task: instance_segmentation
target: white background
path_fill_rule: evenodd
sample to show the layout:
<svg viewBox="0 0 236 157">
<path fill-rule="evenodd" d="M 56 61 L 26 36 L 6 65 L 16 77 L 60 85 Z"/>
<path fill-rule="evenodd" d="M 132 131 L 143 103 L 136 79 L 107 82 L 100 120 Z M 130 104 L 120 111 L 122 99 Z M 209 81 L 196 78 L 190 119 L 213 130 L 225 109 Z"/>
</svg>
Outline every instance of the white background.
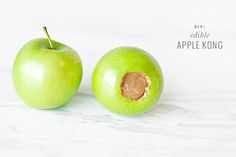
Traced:
<svg viewBox="0 0 236 157">
<path fill-rule="evenodd" d="M 34 1 L 27 0 L 15 1 L 11 0 L 5 1 L 1 0 L 0 5 L 0 149 L 0 156 L 8 157 L 17 156 L 51 157 L 72 156 L 169 156 L 236 156 L 236 55 L 235 50 L 236 14 L 234 1 L 204 0 L 192 1 L 184 0 L 174 1 L 166 0 L 160 1 L 156 0 L 121 0 L 117 1 L 107 0 L 94 1 L 90 0 L 46 1 L 48 0 Z M 82 58 L 84 72 L 83 81 L 77 94 L 68 104 L 57 110 L 44 111 L 33 109 L 25 105 L 16 95 L 12 82 L 11 74 L 13 62 L 18 51 L 26 42 L 34 38 L 44 37 L 42 29 L 43 25 L 47 25 L 52 38 L 68 45 L 77 51 Z M 163 70 L 165 81 L 165 86 L 163 94 L 157 106 L 151 111 L 139 117 L 124 117 L 109 112 L 98 103 L 92 94 L 90 83 L 92 71 L 96 63 L 103 54 L 116 46 L 138 46 L 153 55 L 159 62 Z M 193 25 L 200 24 L 206 26 L 205 30 L 210 33 L 210 40 L 223 40 L 223 50 L 177 50 L 176 45 L 178 40 L 189 40 L 190 34 L 194 32 Z"/>
</svg>

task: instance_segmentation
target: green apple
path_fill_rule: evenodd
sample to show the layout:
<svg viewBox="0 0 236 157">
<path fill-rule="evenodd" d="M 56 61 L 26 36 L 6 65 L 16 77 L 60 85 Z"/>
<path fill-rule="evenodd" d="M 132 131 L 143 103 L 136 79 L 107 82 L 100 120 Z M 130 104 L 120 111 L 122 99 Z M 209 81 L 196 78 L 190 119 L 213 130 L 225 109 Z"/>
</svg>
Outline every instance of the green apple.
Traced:
<svg viewBox="0 0 236 157">
<path fill-rule="evenodd" d="M 46 27 L 44 27 L 45 32 L 48 37 L 48 39 L 41 38 L 32 40 L 27 43 L 22 47 L 15 60 L 13 70 L 13 79 L 17 94 L 23 101 L 33 107 L 40 109 L 51 109 L 59 107 L 63 105 L 71 99 L 71 98 L 76 92 L 80 84 L 82 76 L 82 65 L 81 60 L 78 54 L 71 48 L 66 45 L 56 41 L 51 40 L 47 32 Z"/>
<path fill-rule="evenodd" d="M 155 105 L 159 98 L 161 94 L 163 87 L 163 78 L 161 69 L 157 61 L 149 54 L 143 50 L 138 48 L 132 47 L 120 47 L 112 50 L 106 54 L 101 58 L 97 64 L 93 73 L 92 80 L 92 85 L 95 96 L 104 106 L 113 112 L 125 115 L 137 115 L 145 112 L 151 109 Z"/>
</svg>

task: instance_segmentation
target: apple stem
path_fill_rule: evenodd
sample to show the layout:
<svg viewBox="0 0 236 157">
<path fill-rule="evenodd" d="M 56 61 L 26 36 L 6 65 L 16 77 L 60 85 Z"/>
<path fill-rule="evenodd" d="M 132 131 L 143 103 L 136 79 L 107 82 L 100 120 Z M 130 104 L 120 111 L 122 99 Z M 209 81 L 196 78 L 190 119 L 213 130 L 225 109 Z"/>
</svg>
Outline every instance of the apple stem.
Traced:
<svg viewBox="0 0 236 157">
<path fill-rule="evenodd" d="M 44 25 L 43 29 L 48 39 L 49 44 L 51 49 L 53 49 L 53 47 L 51 39 L 47 30 L 47 27 L 45 26 Z"/>
</svg>

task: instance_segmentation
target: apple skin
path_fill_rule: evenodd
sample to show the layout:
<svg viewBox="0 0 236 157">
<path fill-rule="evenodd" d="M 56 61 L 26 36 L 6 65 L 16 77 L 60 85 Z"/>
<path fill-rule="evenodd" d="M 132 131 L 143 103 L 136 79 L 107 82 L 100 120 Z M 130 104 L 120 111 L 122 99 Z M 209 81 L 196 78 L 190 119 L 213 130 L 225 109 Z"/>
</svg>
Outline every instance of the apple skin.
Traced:
<svg viewBox="0 0 236 157">
<path fill-rule="evenodd" d="M 97 99 L 101 103 L 107 108 L 113 112 L 124 115 L 138 115 L 148 111 L 155 105 L 159 98 L 162 92 L 163 86 L 163 77 L 161 69 L 157 61 L 149 54 L 143 50 L 138 48 L 132 47 L 119 47 L 112 50 L 106 54 L 101 58 L 97 64 L 93 73 L 92 80 L 92 85 L 94 94 Z M 121 87 L 122 81 L 123 76 L 129 72 L 139 72 L 145 74 L 149 78 L 150 82 L 150 87 L 148 92 L 146 96 L 142 99 L 135 101 L 127 98 L 122 95 Z"/>
<path fill-rule="evenodd" d="M 63 44 L 56 41 L 52 41 L 53 47 L 51 50 L 47 39 L 40 38 L 32 40 L 25 44 L 18 54 L 15 60 L 13 68 L 13 79 L 16 91 L 19 97 L 26 103 L 31 106 L 35 108 L 42 109 L 51 109 L 59 107 L 63 105 L 71 99 L 71 98 L 76 92 L 80 84 L 82 77 L 82 65 L 81 60 L 78 54 L 72 49 L 66 45 Z"/>
</svg>

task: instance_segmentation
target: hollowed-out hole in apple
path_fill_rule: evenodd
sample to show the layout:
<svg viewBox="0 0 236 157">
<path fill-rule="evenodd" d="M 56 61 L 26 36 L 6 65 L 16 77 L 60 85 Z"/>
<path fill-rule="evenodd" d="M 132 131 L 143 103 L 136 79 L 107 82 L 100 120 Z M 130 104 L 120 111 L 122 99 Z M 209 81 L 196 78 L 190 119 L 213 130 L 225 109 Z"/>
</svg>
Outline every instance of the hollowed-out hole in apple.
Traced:
<svg viewBox="0 0 236 157">
<path fill-rule="evenodd" d="M 148 77 L 144 74 L 139 72 L 131 72 L 127 73 L 123 76 L 121 86 L 121 91 L 123 96 L 134 101 L 136 101 L 140 100 L 144 98 L 148 92 L 150 85 L 150 81 Z"/>
</svg>

